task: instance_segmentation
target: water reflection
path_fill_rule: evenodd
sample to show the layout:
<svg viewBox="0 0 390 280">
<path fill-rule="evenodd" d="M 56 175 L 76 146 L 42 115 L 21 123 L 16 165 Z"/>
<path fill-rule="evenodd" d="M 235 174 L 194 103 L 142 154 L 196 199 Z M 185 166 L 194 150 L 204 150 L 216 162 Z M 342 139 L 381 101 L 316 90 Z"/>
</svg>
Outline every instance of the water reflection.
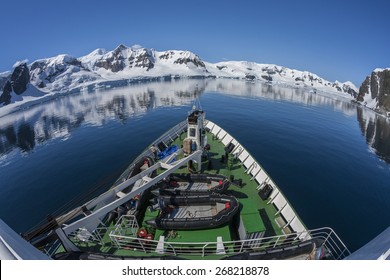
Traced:
<svg viewBox="0 0 390 280">
<path fill-rule="evenodd" d="M 377 151 L 378 155 L 389 162 L 390 148 L 389 138 L 390 131 L 388 121 L 360 107 L 356 107 L 347 100 L 341 100 L 330 95 L 310 93 L 308 89 L 302 88 L 290 88 L 271 85 L 233 80 L 189 80 L 166 82 L 158 82 L 142 83 L 121 88 L 98 90 L 90 92 L 86 91 L 66 96 L 2 117 L 0 125 L 0 156 L 17 149 L 23 152 L 32 151 L 37 145 L 56 138 L 68 139 L 72 131 L 83 125 L 101 126 L 108 121 L 113 120 L 125 123 L 136 116 L 159 107 L 181 106 L 190 103 L 205 92 L 212 92 L 249 98 L 262 98 L 270 100 L 291 102 L 311 106 L 328 106 L 347 115 L 354 116 L 357 109 L 357 115 L 360 126 L 367 139 L 367 143 Z"/>
<path fill-rule="evenodd" d="M 100 126 L 110 120 L 116 120 L 123 123 L 136 116 L 159 107 L 178 106 L 190 103 L 205 91 L 206 81 L 192 80 L 188 81 L 178 81 L 170 83 L 153 83 L 134 85 L 129 87 L 94 91 L 90 92 L 85 91 L 80 93 L 66 96 L 2 117 L 0 124 L 0 156 L 17 149 L 23 152 L 32 151 L 36 145 L 43 143 L 51 139 L 60 138 L 65 139 L 70 136 L 72 131 L 84 124 L 95 126 Z"/>
<path fill-rule="evenodd" d="M 219 92 L 239 96 L 243 96 L 251 98 L 263 98 L 278 101 L 284 101 L 297 103 L 309 106 L 328 106 L 347 115 L 352 115 L 356 114 L 355 105 L 350 103 L 348 99 L 344 100 L 334 94 L 328 93 L 313 93 L 307 88 L 291 88 L 274 85 L 262 84 L 258 83 L 235 81 L 237 80 L 215 80 L 207 84 L 207 90 L 210 91 Z"/>
<path fill-rule="evenodd" d="M 384 160 L 388 163 L 390 163 L 390 122 L 388 118 L 379 115 L 370 110 L 368 110 L 362 107 L 357 107 L 357 117 L 359 124 L 361 130 L 366 139 L 366 141 L 370 148 L 376 153 L 378 157 Z"/>
</svg>

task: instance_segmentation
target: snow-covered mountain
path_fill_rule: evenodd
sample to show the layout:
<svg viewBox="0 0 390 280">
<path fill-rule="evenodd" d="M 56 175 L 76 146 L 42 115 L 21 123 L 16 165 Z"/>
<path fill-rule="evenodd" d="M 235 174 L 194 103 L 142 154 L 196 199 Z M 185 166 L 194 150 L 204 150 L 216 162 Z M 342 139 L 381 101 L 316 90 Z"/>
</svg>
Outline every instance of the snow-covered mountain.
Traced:
<svg viewBox="0 0 390 280">
<path fill-rule="evenodd" d="M 357 89 L 351 82 L 341 83 L 337 81 L 333 82 L 328 81 L 310 72 L 291 69 L 271 64 L 261 64 L 243 61 L 234 61 L 215 63 L 204 62 L 198 55 L 188 51 L 172 50 L 161 52 L 140 47 L 129 47 L 121 45 L 109 52 L 103 49 L 97 49 L 87 55 L 78 58 L 67 55 L 59 55 L 55 57 L 37 60 L 28 65 L 24 62 L 17 64 L 12 72 L 0 73 L 0 107 L 23 100 L 25 96 L 40 98 L 77 91 L 86 87 L 92 88 L 103 85 L 122 86 L 137 80 L 168 80 L 182 78 L 222 78 L 254 80 L 275 84 L 283 84 L 295 87 L 306 87 L 318 90 L 333 92 L 351 96 L 357 94 Z"/>
<path fill-rule="evenodd" d="M 208 72 L 203 61 L 196 55 L 188 51 L 172 51 L 158 52 L 152 49 L 140 48 L 130 48 L 123 45 L 120 45 L 112 51 L 108 52 L 102 49 L 98 49 L 87 55 L 78 59 L 85 68 L 96 73 L 104 79 L 108 80 L 127 79 L 137 77 L 148 77 L 175 76 L 209 76 Z"/>
<path fill-rule="evenodd" d="M 313 73 L 288 68 L 272 64 L 261 64 L 252 62 L 240 61 L 230 61 L 228 62 L 223 62 L 212 64 L 206 63 L 208 71 L 217 77 L 226 78 L 237 78 L 249 80 L 257 80 L 274 83 L 315 88 L 316 89 L 326 91 L 337 92 L 345 94 L 353 95 L 357 93 L 357 87 L 350 81 L 342 83 L 338 81 L 332 82 L 326 80 Z"/>
<path fill-rule="evenodd" d="M 356 99 L 367 107 L 382 113 L 390 111 L 390 68 L 385 69 L 381 69 L 377 68 L 370 74 L 372 75 L 367 76 L 365 80 L 360 87 L 358 97 Z"/>
</svg>

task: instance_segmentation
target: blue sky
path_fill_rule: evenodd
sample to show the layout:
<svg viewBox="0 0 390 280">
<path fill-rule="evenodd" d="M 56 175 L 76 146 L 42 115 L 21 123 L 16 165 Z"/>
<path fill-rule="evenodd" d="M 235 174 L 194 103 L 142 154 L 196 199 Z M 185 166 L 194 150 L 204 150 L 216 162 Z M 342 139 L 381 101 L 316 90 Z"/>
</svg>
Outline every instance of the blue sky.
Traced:
<svg viewBox="0 0 390 280">
<path fill-rule="evenodd" d="M 86 54 L 99 47 L 111 50 L 121 43 L 130 46 L 137 44 L 160 51 L 171 49 L 190 50 L 208 62 L 217 62 L 225 60 L 244 60 L 262 63 L 272 63 L 300 70 L 308 70 L 328 80 L 352 81 L 358 86 L 373 69 L 390 67 L 389 47 L 390 43 L 390 0 L 352 1 L 283 1 L 262 1 L 258 0 L 224 1 L 201 0 L 193 1 L 156 1 L 152 0 L 140 1 L 121 0 L 117 1 L 84 0 L 56 1 L 30 1 L 18 0 L 1 4 L 0 22 L 2 29 L 0 48 L 0 72 L 11 70 L 14 63 L 19 60 L 28 59 L 30 63 L 37 59 L 65 53 L 78 57 Z"/>
</svg>

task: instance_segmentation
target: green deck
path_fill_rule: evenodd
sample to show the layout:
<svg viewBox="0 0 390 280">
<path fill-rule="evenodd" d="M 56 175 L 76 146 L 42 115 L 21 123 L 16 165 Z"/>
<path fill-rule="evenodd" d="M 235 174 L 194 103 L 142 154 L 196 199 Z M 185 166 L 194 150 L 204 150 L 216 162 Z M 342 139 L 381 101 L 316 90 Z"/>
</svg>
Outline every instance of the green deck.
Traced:
<svg viewBox="0 0 390 280">
<path fill-rule="evenodd" d="M 268 204 L 259 197 L 257 188 L 258 184 L 247 174 L 245 173 L 245 169 L 239 161 L 230 156 L 226 164 L 221 162 L 221 156 L 225 154 L 224 145 L 210 133 L 207 131 L 208 142 L 211 147 L 209 154 L 212 166 L 212 170 L 207 170 L 209 163 L 207 159 L 202 162 L 202 169 L 201 173 L 220 174 L 227 177 L 234 176 L 234 183 L 230 185 L 227 192 L 237 197 L 240 203 L 240 216 L 247 232 L 265 232 L 264 237 L 283 234 L 275 221 L 276 210 L 272 204 Z M 222 241 L 229 241 L 238 240 L 231 228 L 231 223 L 222 227 L 211 229 L 186 231 L 182 230 L 175 231 L 174 237 L 168 238 L 168 232 L 163 230 L 156 230 L 154 234 L 154 240 L 159 240 L 160 236 L 165 235 L 165 241 L 178 242 L 216 242 L 218 237 L 222 237 Z M 113 228 L 113 224 L 107 232 L 103 238 L 103 246 L 94 246 L 94 251 L 108 253 L 123 256 L 129 255 L 133 256 L 140 255 L 146 255 L 142 252 L 136 252 L 132 250 L 118 249 L 111 244 L 109 234 Z M 157 211 L 153 212 L 146 210 L 144 220 L 141 225 L 143 227 L 148 227 L 145 221 L 154 218 L 158 213 Z M 181 146 L 186 133 L 184 133 L 176 138 L 172 144 Z M 184 166 L 175 173 L 186 173 L 188 169 Z M 242 186 L 235 185 L 237 178 L 242 180 Z M 83 247 L 87 247 L 91 248 L 89 244 L 77 244 Z M 158 255 L 157 253 L 148 253 L 148 257 Z M 211 258 L 218 258 L 223 257 L 220 255 L 214 256 Z M 225 248 L 227 253 L 231 252 L 229 248 Z"/>
<path fill-rule="evenodd" d="M 263 220 L 260 218 L 259 220 L 259 210 L 256 206 L 252 201 L 253 200 L 246 198 L 240 199 L 240 201 L 242 208 L 240 212 L 240 216 L 245 227 L 247 233 L 262 232 L 266 230 Z"/>
<path fill-rule="evenodd" d="M 207 133 L 208 141 L 211 147 L 212 159 L 212 164 L 214 172 L 211 172 L 205 169 L 204 173 L 217 173 L 229 177 L 233 175 L 235 180 L 242 179 L 242 186 L 240 187 L 233 184 L 227 190 L 237 197 L 242 207 L 240 214 L 252 214 L 251 217 L 252 218 L 251 223 L 255 227 L 264 228 L 268 225 L 268 231 L 274 233 L 271 235 L 275 235 L 283 234 L 273 218 L 271 218 L 267 221 L 262 221 L 258 210 L 266 211 L 268 217 L 275 217 L 276 210 L 272 204 L 268 204 L 259 197 L 257 189 L 258 185 L 245 171 L 245 169 L 239 161 L 230 156 L 227 164 L 223 164 L 220 160 L 221 156 L 225 154 L 224 146 L 220 140 L 215 139 L 211 133 Z M 207 163 L 203 164 L 207 167 Z M 255 214 L 257 214 L 257 220 Z"/>
<path fill-rule="evenodd" d="M 229 228 L 226 226 L 218 228 L 201 230 L 181 231 L 176 231 L 177 235 L 173 238 L 165 238 L 165 241 L 180 242 L 202 242 L 202 243 L 211 241 L 216 242 L 217 240 L 217 236 L 221 236 L 224 241 L 230 241 L 230 235 Z M 160 230 L 156 230 L 156 236 L 157 240 L 162 235 L 166 235 L 166 231 Z"/>
<path fill-rule="evenodd" d="M 208 141 L 211 147 L 210 152 L 213 170 L 207 170 L 208 162 L 207 160 L 202 163 L 202 169 L 201 173 L 207 173 L 211 174 L 215 173 L 223 175 L 229 178 L 231 174 L 236 179 L 242 179 L 242 187 L 231 184 L 227 192 L 236 196 L 242 206 L 241 215 L 247 230 L 266 231 L 265 223 L 261 218 L 258 210 L 263 209 L 267 212 L 268 216 L 272 215 L 271 217 L 275 216 L 276 210 L 272 205 L 268 204 L 259 197 L 257 188 L 258 184 L 245 173 L 245 169 L 239 161 L 230 156 L 228 162 L 225 164 L 220 161 L 222 155 L 225 155 L 224 145 L 219 140 L 215 139 L 211 133 L 207 133 Z M 174 239 L 169 239 L 169 241 L 186 242 L 199 242 L 216 241 L 216 236 L 221 236 L 225 242 L 235 238 L 230 235 L 229 224 L 221 228 L 193 231 L 176 231 L 178 237 Z M 273 228 L 268 231 L 278 234 L 283 234 L 273 219 L 269 219 L 268 224 Z M 185 132 L 181 136 L 176 139 L 172 144 L 180 147 L 185 136 Z M 187 172 L 186 166 L 178 170 L 183 173 Z M 156 241 L 163 232 L 157 231 L 156 236 Z"/>
</svg>

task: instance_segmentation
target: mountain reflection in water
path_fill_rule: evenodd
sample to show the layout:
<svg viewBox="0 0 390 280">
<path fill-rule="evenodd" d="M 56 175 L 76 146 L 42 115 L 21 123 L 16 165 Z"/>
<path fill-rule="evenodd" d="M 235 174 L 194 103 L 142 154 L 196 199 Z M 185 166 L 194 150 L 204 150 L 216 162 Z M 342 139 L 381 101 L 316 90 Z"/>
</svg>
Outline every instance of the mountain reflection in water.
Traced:
<svg viewBox="0 0 390 280">
<path fill-rule="evenodd" d="M 3 117 L 0 126 L 0 154 L 6 154 L 15 149 L 20 149 L 23 153 L 34 149 L 36 145 L 55 138 L 65 138 L 70 136 L 71 132 L 84 124 L 95 126 L 102 126 L 109 120 L 115 119 L 123 123 L 134 117 L 159 107 L 171 107 L 189 104 L 206 92 L 221 92 L 225 94 L 253 98 L 261 98 L 292 102 L 312 106 L 330 106 L 348 115 L 353 114 L 357 107 L 347 102 L 333 99 L 323 95 L 310 93 L 307 89 L 278 87 L 265 84 L 230 80 L 193 80 L 189 79 L 170 82 L 159 82 L 143 83 L 122 88 L 104 90 L 86 91 L 58 98 L 42 104 Z"/>
<path fill-rule="evenodd" d="M 376 153 L 378 157 L 384 160 L 388 163 L 390 163 L 390 122 L 389 118 L 379 115 L 374 112 L 363 107 L 357 107 L 357 119 L 361 130 L 366 139 L 368 146 Z"/>
</svg>

